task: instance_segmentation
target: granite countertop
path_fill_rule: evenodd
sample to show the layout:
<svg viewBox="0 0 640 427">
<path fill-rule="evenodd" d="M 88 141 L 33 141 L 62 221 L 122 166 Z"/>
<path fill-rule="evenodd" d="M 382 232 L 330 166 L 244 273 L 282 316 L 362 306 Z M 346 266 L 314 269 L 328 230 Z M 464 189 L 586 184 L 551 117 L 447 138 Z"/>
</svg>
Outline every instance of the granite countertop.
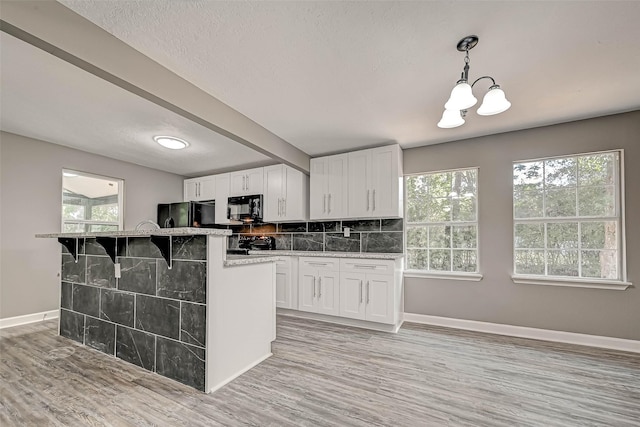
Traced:
<svg viewBox="0 0 640 427">
<path fill-rule="evenodd" d="M 271 255 L 267 256 L 263 255 L 227 255 L 224 262 L 224 266 L 230 266 L 245 265 L 262 263 L 269 262 L 275 262 L 283 259 L 282 257 L 275 255 Z"/>
<path fill-rule="evenodd" d="M 270 250 L 268 251 L 249 251 L 249 255 L 258 255 L 270 257 L 271 256 L 296 256 L 319 257 L 353 258 L 362 259 L 392 259 L 392 260 L 405 257 L 403 253 L 372 253 L 338 252 L 327 252 L 305 251 Z"/>
<path fill-rule="evenodd" d="M 148 230 L 126 230 L 116 231 L 94 232 L 36 234 L 35 238 L 74 238 L 97 237 L 124 237 L 147 236 L 155 235 L 156 236 L 173 236 L 196 235 L 228 236 L 232 234 L 232 231 L 227 229 L 199 228 L 191 227 L 183 227 L 179 228 L 165 228 Z"/>
</svg>

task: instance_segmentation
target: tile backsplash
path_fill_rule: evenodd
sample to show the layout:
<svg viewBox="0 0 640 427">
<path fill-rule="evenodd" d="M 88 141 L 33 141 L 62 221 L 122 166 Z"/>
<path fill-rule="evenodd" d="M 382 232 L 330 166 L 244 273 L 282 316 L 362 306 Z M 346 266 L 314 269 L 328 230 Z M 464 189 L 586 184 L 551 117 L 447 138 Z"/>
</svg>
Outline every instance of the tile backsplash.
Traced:
<svg viewBox="0 0 640 427">
<path fill-rule="evenodd" d="M 228 249 L 238 249 L 238 235 L 262 235 L 273 236 L 276 241 L 276 250 L 315 251 L 338 252 L 403 253 L 403 219 L 367 219 L 365 220 L 303 222 L 274 224 L 270 223 L 228 226 L 234 233 L 229 238 Z M 343 231 L 347 226 L 350 230 L 350 236 L 346 237 Z"/>
</svg>

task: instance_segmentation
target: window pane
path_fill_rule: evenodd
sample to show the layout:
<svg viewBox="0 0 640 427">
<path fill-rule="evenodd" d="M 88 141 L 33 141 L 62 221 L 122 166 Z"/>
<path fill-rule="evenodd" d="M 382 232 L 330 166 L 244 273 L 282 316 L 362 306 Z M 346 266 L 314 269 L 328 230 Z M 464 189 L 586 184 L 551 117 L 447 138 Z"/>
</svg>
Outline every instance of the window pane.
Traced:
<svg viewBox="0 0 640 427">
<path fill-rule="evenodd" d="M 585 186 L 596 185 L 611 185 L 615 183 L 615 169 L 617 157 L 617 153 L 605 153 L 601 154 L 578 157 L 578 169 L 579 185 Z"/>
<path fill-rule="evenodd" d="M 543 162 L 531 162 L 514 164 L 514 170 L 513 174 L 514 184 L 514 188 L 527 188 L 531 189 L 536 188 L 542 189 L 543 173 Z"/>
<path fill-rule="evenodd" d="M 66 233 L 69 232 L 85 232 L 85 226 L 84 224 L 70 223 L 65 223 L 64 222 L 62 231 Z"/>
<path fill-rule="evenodd" d="M 407 227 L 407 248 L 428 248 L 428 235 L 426 227 Z"/>
<path fill-rule="evenodd" d="M 471 226 L 452 226 L 452 242 L 454 248 L 475 248 L 477 240 L 476 231 L 476 226 L 475 225 Z"/>
<path fill-rule="evenodd" d="M 515 218 L 536 218 L 543 217 L 543 194 L 541 191 L 533 189 L 516 189 L 514 192 L 514 212 Z"/>
<path fill-rule="evenodd" d="M 545 161 L 544 167 L 545 169 L 545 184 L 547 188 L 560 187 L 572 187 L 576 185 L 577 167 L 577 163 L 575 158 L 562 158 L 560 159 L 553 159 Z"/>
<path fill-rule="evenodd" d="M 407 222 L 423 222 L 427 220 L 427 215 L 428 189 L 426 176 L 411 176 L 406 179 L 407 193 Z"/>
<path fill-rule="evenodd" d="M 432 198 L 440 198 L 447 197 L 450 195 L 452 188 L 451 179 L 452 175 L 450 172 L 432 174 L 428 175 L 428 179 L 429 193 Z"/>
<path fill-rule="evenodd" d="M 431 270 L 444 271 L 451 271 L 451 257 L 450 250 L 429 250 L 429 266 Z"/>
<path fill-rule="evenodd" d="M 90 226 L 90 230 L 91 232 L 110 231 L 116 231 L 118 230 L 118 226 L 114 225 L 105 225 L 91 224 Z"/>
<path fill-rule="evenodd" d="M 555 249 L 563 249 L 578 248 L 578 223 L 547 223 L 547 247 Z"/>
<path fill-rule="evenodd" d="M 452 221 L 463 221 L 467 222 L 476 220 L 476 201 L 475 197 L 463 196 L 461 197 L 454 197 L 452 200 Z"/>
<path fill-rule="evenodd" d="M 476 195 L 477 179 L 477 170 L 465 170 L 463 171 L 457 171 L 453 173 L 452 196 L 457 197 L 471 197 Z"/>
<path fill-rule="evenodd" d="M 450 241 L 451 227 L 447 226 L 429 226 L 429 248 L 450 248 Z"/>
<path fill-rule="evenodd" d="M 570 188 L 563 188 L 547 189 L 545 200 L 546 206 L 546 217 L 572 217 L 576 216 L 576 188 L 568 187 Z"/>
<path fill-rule="evenodd" d="M 428 251 L 425 249 L 407 249 L 407 258 L 408 256 L 407 267 L 409 269 L 428 270 Z"/>
<path fill-rule="evenodd" d="M 613 221 L 609 221 L 605 222 L 585 222 L 581 223 L 581 247 L 585 249 L 617 249 L 617 223 Z"/>
<path fill-rule="evenodd" d="M 475 250 L 453 250 L 453 271 L 464 272 L 475 272 L 477 269 L 477 255 Z"/>
<path fill-rule="evenodd" d="M 591 250 L 589 251 L 582 251 L 582 276 L 587 277 L 609 279 L 618 279 L 618 268 L 617 251 L 609 250 L 598 251 L 596 250 Z"/>
<path fill-rule="evenodd" d="M 427 208 L 428 214 L 427 218 L 429 222 L 446 222 L 450 221 L 451 217 L 451 202 L 449 197 L 444 198 L 436 198 L 428 200 Z"/>
<path fill-rule="evenodd" d="M 543 250 L 515 250 L 515 272 L 518 274 L 530 274 L 541 275 L 545 274 L 545 258 Z"/>
<path fill-rule="evenodd" d="M 516 224 L 515 229 L 515 248 L 531 248 L 544 249 L 544 224 Z"/>
<path fill-rule="evenodd" d="M 92 206 L 91 211 L 91 219 L 98 221 L 105 221 L 118 222 L 118 204 L 105 204 L 101 205 Z"/>
<path fill-rule="evenodd" d="M 63 200 L 63 204 L 62 215 L 63 219 L 85 219 L 85 208 L 83 205 L 71 204 L 67 204 L 68 201 L 66 197 Z"/>
<path fill-rule="evenodd" d="M 589 187 L 578 187 L 578 207 L 580 216 L 615 216 L 615 186 L 593 186 Z"/>
<path fill-rule="evenodd" d="M 578 276 L 578 250 L 549 250 L 547 254 L 548 274 L 556 276 Z"/>
</svg>

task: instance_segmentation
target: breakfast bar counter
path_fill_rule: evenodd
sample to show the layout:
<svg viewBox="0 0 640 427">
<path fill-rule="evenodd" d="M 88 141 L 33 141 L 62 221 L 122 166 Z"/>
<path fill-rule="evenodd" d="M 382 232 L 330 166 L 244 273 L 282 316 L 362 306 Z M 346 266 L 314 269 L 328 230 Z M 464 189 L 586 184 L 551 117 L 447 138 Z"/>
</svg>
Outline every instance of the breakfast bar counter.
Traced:
<svg viewBox="0 0 640 427">
<path fill-rule="evenodd" d="M 250 261 L 227 260 L 226 253 L 228 230 L 196 228 L 158 229 L 160 230 L 40 234 L 35 237 L 56 238 L 62 244 L 59 334 L 63 336 L 125 361 L 206 392 L 214 391 L 267 358 L 271 355 L 271 343 L 275 338 L 275 262 L 278 258 L 256 257 Z"/>
</svg>

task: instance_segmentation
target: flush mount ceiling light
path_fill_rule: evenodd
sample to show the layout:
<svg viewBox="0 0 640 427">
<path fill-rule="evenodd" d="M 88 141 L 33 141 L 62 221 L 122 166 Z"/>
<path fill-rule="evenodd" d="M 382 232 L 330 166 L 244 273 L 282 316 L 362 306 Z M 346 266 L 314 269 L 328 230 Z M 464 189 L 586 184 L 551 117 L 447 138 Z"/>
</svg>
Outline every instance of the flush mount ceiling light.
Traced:
<svg viewBox="0 0 640 427">
<path fill-rule="evenodd" d="M 441 128 L 452 128 L 460 126 L 465 123 L 464 117 L 465 117 L 468 109 L 472 107 L 477 103 L 477 99 L 473 96 L 472 89 L 480 80 L 485 79 L 491 80 L 492 84 L 485 95 L 481 107 L 476 111 L 480 115 L 493 115 L 501 113 L 510 108 L 511 104 L 506 98 L 504 92 L 491 76 L 483 76 L 477 79 L 470 85 L 468 83 L 469 61 L 469 51 L 477 45 L 479 38 L 475 35 L 470 35 L 459 41 L 457 45 L 457 50 L 465 53 L 465 65 L 461 77 L 457 82 L 451 93 L 449 100 L 445 103 L 445 110 L 441 119 L 437 125 Z"/>
<path fill-rule="evenodd" d="M 153 138 L 156 142 L 164 147 L 175 150 L 183 149 L 189 146 L 187 142 L 178 138 L 173 137 L 169 136 L 154 136 Z"/>
</svg>

